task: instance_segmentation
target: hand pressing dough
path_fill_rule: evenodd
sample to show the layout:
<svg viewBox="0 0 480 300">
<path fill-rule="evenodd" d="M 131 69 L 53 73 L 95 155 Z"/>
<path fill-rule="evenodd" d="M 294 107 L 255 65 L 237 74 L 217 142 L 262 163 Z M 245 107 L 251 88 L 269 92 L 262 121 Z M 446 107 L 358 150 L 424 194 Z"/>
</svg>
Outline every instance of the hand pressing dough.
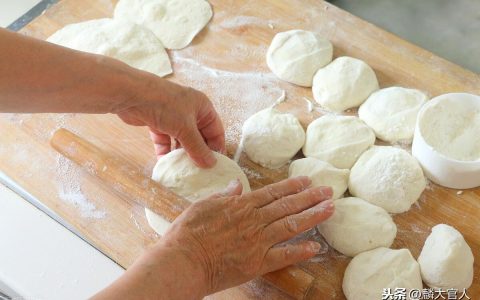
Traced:
<svg viewBox="0 0 480 300">
<path fill-rule="evenodd" d="M 408 296 L 410 290 L 416 289 L 421 291 L 423 287 L 421 278 L 419 265 L 414 259 L 408 249 L 391 250 L 387 248 L 381 247 L 376 249 L 361 253 L 353 258 L 346 269 L 343 280 L 343 292 L 348 300 L 365 300 L 382 299 L 383 288 L 389 288 L 395 291 L 395 288 L 405 288 Z"/>
<path fill-rule="evenodd" d="M 203 0 L 120 0 L 115 7 L 114 15 L 115 19 L 123 19 L 140 24 L 150 29 L 162 42 L 165 47 L 169 49 L 181 49 L 190 44 L 193 39 L 205 26 L 209 21 L 213 15 L 211 6 L 207 1 Z"/>
<path fill-rule="evenodd" d="M 424 177 L 422 169 L 416 159 L 403 149 L 389 146 L 374 146 L 363 153 L 351 170 L 349 181 L 349 190 L 351 194 L 383 208 L 391 213 L 401 213 L 407 211 L 418 199 L 426 186 L 426 181 Z"/>
<path fill-rule="evenodd" d="M 326 162 L 313 158 L 304 158 L 293 161 L 290 165 L 288 174 L 289 178 L 301 176 L 308 176 L 312 181 L 312 187 L 327 186 L 331 187 L 333 191 L 332 199 L 337 199 L 343 196 L 348 186 L 348 180 L 350 171 L 347 169 L 338 169 Z"/>
<path fill-rule="evenodd" d="M 325 115 L 315 120 L 308 126 L 306 134 L 306 141 L 303 147 L 303 152 L 306 157 L 313 157 L 327 162 L 338 168 L 349 169 L 354 165 L 360 155 L 375 142 L 375 134 L 364 122 L 357 118 L 352 116 Z"/>
<path fill-rule="evenodd" d="M 300 30 L 291 30 L 289 31 L 277 33 L 273 39 L 267 53 L 266 62 L 273 73 L 281 79 L 291 83 L 306 87 L 311 87 L 314 74 L 322 67 L 326 65 L 332 61 L 333 47 L 329 41 L 318 34 L 310 31 Z"/>
<path fill-rule="evenodd" d="M 250 186 L 247 178 L 239 166 L 232 160 L 221 154 L 214 152 L 217 162 L 213 168 L 207 169 L 202 169 L 196 166 L 188 156 L 184 149 L 178 149 L 171 152 L 159 159 L 153 170 L 152 179 L 160 183 L 174 192 L 192 202 L 204 199 L 215 193 L 223 192 L 231 181 L 239 179 L 243 186 L 243 193 L 250 192 Z M 170 225 L 170 223 L 162 217 L 154 213 L 150 209 L 145 209 L 147 220 L 150 226 L 158 233 L 162 235 L 166 232 Z"/>
<path fill-rule="evenodd" d="M 388 213 L 383 209 L 377 206 L 373 205 L 362 199 L 353 197 L 340 199 L 335 201 L 335 212 L 331 217 L 317 226 L 318 230 L 323 236 L 329 245 L 346 256 L 352 257 L 360 253 L 380 247 L 390 247 L 395 239 L 397 231 L 397 227 Z"/>
<path fill-rule="evenodd" d="M 149 30 L 143 27 L 130 22 L 104 18 L 68 25 L 58 31 L 48 38 L 47 41 L 66 47 L 81 51 L 108 56 L 120 60 L 133 67 L 150 72 L 159 76 L 164 76 L 173 72 L 170 63 L 169 58 L 160 40 Z"/>
<path fill-rule="evenodd" d="M 411 142 L 414 134 L 417 117 L 421 107 L 428 99 L 426 95 L 418 90 L 399 87 L 391 87 L 389 88 L 381 89 L 371 94 L 368 98 L 360 107 L 358 113 L 360 118 L 369 126 L 374 130 L 377 137 L 382 140 L 389 142 L 406 141 Z"/>
<path fill-rule="evenodd" d="M 375 74 L 371 67 L 361 60 L 345 56 L 336 59 L 325 67 L 318 70 L 314 77 L 312 87 L 314 98 L 318 103 L 329 110 L 338 112 L 361 105 L 372 92 L 376 91 L 379 87 L 377 79 Z"/>
<path fill-rule="evenodd" d="M 274 108 L 267 108 L 256 113 L 246 120 L 242 129 L 242 139 L 241 143 L 244 151 L 251 160 L 267 168 L 273 169 L 281 167 L 289 161 L 301 148 L 305 141 L 305 133 L 303 128 L 298 120 L 293 114 L 280 112 Z"/>
<path fill-rule="evenodd" d="M 427 238 L 418 260 L 420 267 L 423 280 L 429 287 L 445 290 L 450 289 L 455 289 L 462 291 L 469 288 L 473 280 L 473 271 L 474 257 L 470 248 L 464 239 L 461 233 L 451 226 L 443 224 L 439 224 L 432 228 L 432 232 Z"/>
</svg>

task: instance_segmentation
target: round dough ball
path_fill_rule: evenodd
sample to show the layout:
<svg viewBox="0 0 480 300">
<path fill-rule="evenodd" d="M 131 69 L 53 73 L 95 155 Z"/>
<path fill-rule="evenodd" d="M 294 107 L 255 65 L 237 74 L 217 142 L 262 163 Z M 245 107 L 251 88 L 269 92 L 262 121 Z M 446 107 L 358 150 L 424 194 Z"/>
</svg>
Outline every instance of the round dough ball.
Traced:
<svg viewBox="0 0 480 300">
<path fill-rule="evenodd" d="M 357 160 L 359 156 L 375 142 L 375 134 L 364 122 L 357 118 L 352 116 L 326 115 L 315 120 L 308 126 L 306 134 L 306 141 L 303 147 L 303 152 L 306 157 L 313 157 L 328 162 L 337 168 L 346 169 L 350 169 Z"/>
<path fill-rule="evenodd" d="M 362 252 L 374 249 L 380 247 L 390 247 L 395 239 L 397 231 L 397 227 L 388 213 L 383 209 L 377 206 L 371 204 L 360 198 L 351 197 L 340 199 L 335 201 L 335 211 L 333 215 L 325 221 L 318 225 L 317 227 L 329 245 L 346 256 L 352 257 Z"/>
<path fill-rule="evenodd" d="M 381 247 L 376 249 L 361 253 L 353 258 L 346 269 L 343 280 L 343 292 L 348 300 L 382 299 L 382 293 L 385 288 L 389 288 L 393 290 L 396 288 L 405 288 L 408 296 L 410 290 L 422 290 L 423 286 L 421 278 L 419 265 L 414 259 L 408 249 L 391 250 L 387 248 Z"/>
<path fill-rule="evenodd" d="M 300 30 L 292 30 L 284 32 L 277 33 L 273 39 L 267 53 L 267 64 L 273 73 L 281 79 L 294 84 L 307 87 L 311 87 L 314 74 L 319 69 L 332 61 L 333 47 L 329 41 L 318 34 L 310 31 Z"/>
<path fill-rule="evenodd" d="M 281 167 L 289 161 L 301 148 L 305 141 L 305 133 L 303 128 L 298 120 L 293 114 L 287 113 L 282 113 L 273 108 L 267 108 L 256 113 L 246 120 L 242 129 L 242 146 L 244 151 L 251 160 L 267 168 L 273 169 Z"/>
<path fill-rule="evenodd" d="M 426 186 L 426 181 L 421 168 L 417 160 L 406 151 L 395 147 L 387 146 L 373 146 L 361 156 L 351 170 L 349 181 L 349 190 L 351 194 L 383 208 L 391 213 L 401 213 L 409 210 L 412 204 L 416 202 L 422 193 Z"/>
<path fill-rule="evenodd" d="M 172 191 L 192 202 L 206 198 L 215 193 L 223 191 L 232 180 L 239 179 L 243 186 L 243 193 L 250 192 L 250 186 L 247 178 L 239 166 L 231 159 L 221 154 L 214 152 L 217 162 L 213 168 L 207 169 L 198 168 L 183 149 L 178 149 L 171 152 L 159 159 L 153 170 L 152 177 L 153 180 L 160 183 Z M 170 223 L 162 217 L 154 213 L 150 209 L 145 209 L 147 220 L 150 226 L 159 234 L 163 235 L 169 227 Z"/>
<path fill-rule="evenodd" d="M 50 36 L 47 41 L 66 47 L 81 51 L 108 56 L 122 61 L 130 66 L 162 76 L 172 73 L 170 61 L 161 41 L 149 30 L 143 27 L 127 21 L 109 19 L 105 18 L 67 25 Z"/>
<path fill-rule="evenodd" d="M 371 67 L 361 60 L 346 56 L 337 58 L 331 63 L 325 67 L 318 70 L 313 79 L 313 95 L 315 100 L 321 105 L 329 110 L 338 112 L 361 105 L 372 92 L 376 91 L 379 87 L 377 79 L 375 74 Z"/>
<path fill-rule="evenodd" d="M 474 257 L 470 248 L 464 239 L 461 233 L 451 226 L 443 224 L 439 224 L 432 228 L 432 232 L 427 238 L 418 260 L 421 270 L 421 274 L 424 281 L 429 287 L 442 290 L 453 289 L 461 290 L 469 288 L 473 280 L 473 271 Z"/>
<path fill-rule="evenodd" d="M 427 96 L 419 90 L 396 87 L 391 87 L 379 90 L 370 95 L 368 99 L 360 106 L 358 113 L 360 118 L 375 131 L 376 136 L 380 139 L 389 142 L 406 141 L 411 142 L 413 138 L 418 113 L 423 104 L 428 100 Z"/>
<path fill-rule="evenodd" d="M 312 187 L 326 186 L 330 186 L 333 191 L 332 199 L 337 199 L 343 196 L 348 186 L 348 180 L 350 171 L 347 169 L 338 169 L 326 162 L 313 158 L 304 158 L 293 161 L 290 165 L 288 174 L 289 178 L 301 176 L 308 176 L 312 181 Z"/>
<path fill-rule="evenodd" d="M 162 42 L 165 47 L 169 49 L 181 49 L 189 45 L 195 36 L 202 30 L 212 17 L 213 13 L 210 4 L 204 0 L 120 0 L 117 4 L 114 11 L 114 17 L 117 19 L 124 19 L 144 26 L 151 30 Z"/>
</svg>

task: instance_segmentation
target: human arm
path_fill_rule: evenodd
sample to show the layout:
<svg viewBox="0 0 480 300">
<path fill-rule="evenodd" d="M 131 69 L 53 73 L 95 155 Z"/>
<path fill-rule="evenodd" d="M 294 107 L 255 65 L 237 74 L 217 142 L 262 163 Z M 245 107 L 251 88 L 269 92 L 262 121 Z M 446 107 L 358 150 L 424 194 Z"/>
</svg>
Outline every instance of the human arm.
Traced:
<svg viewBox="0 0 480 300">
<path fill-rule="evenodd" d="M 135 69 L 117 60 L 103 56 L 76 51 L 0 29 L 0 52 L 3 56 L 0 60 L 0 112 L 29 113 L 114 113 L 130 125 L 149 126 L 157 155 L 162 155 L 170 152 L 171 138 L 178 140 L 195 162 L 202 167 L 211 167 L 215 162 L 215 158 L 209 149 L 221 152 L 225 151 L 224 131 L 221 121 L 212 104 L 204 94 L 193 89 L 179 85 L 146 72 Z"/>
<path fill-rule="evenodd" d="M 242 283 L 261 275 L 312 257 L 321 249 L 319 243 L 306 241 L 281 247 L 274 246 L 285 241 L 327 219 L 334 211 L 333 202 L 326 200 L 331 198 L 333 192 L 329 187 L 309 188 L 311 181 L 306 177 L 299 177 L 268 186 L 248 194 L 241 195 L 242 187 L 238 181 L 229 187 L 225 193 L 215 195 L 203 201 L 194 203 L 173 223 L 171 228 L 158 243 L 131 266 L 123 276 L 106 289 L 96 295 L 93 299 L 200 299 L 207 295 Z"/>
</svg>

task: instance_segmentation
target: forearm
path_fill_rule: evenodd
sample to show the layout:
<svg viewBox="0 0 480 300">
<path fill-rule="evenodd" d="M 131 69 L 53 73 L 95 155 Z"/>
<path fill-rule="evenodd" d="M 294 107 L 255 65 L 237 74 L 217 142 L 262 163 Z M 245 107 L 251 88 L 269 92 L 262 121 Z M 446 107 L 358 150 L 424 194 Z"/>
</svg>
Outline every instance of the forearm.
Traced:
<svg viewBox="0 0 480 300">
<path fill-rule="evenodd" d="M 33 113 L 42 112 L 102 113 L 114 112 L 119 106 L 133 99 L 132 91 L 135 91 L 135 85 L 142 81 L 138 77 L 147 76 L 144 72 L 135 70 L 125 64 L 110 58 L 72 50 L 0 29 L 0 112 L 29 112 Z"/>
<path fill-rule="evenodd" d="M 132 299 L 172 299 L 179 300 L 186 299 L 190 300 L 203 298 L 206 294 L 206 286 L 203 272 L 200 268 L 196 267 L 196 263 L 186 256 L 186 253 L 177 249 L 157 245 L 137 260 L 126 272 L 126 273 L 106 289 L 100 292 L 92 298 L 96 300 L 123 299 L 127 300 Z"/>
</svg>

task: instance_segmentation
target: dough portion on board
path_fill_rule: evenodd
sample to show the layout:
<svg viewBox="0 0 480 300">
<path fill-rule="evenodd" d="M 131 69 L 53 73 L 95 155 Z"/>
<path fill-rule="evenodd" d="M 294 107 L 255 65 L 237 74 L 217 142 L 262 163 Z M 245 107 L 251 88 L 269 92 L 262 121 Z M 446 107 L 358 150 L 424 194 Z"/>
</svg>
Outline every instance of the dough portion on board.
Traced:
<svg viewBox="0 0 480 300">
<path fill-rule="evenodd" d="M 211 18 L 213 14 L 210 4 L 204 0 L 120 0 L 115 7 L 114 15 L 115 19 L 124 19 L 144 26 L 150 29 L 162 42 L 165 47 L 169 49 L 181 49 L 189 45 L 195 36 L 204 28 Z"/>
<path fill-rule="evenodd" d="M 105 18 L 87 21 L 68 25 L 59 30 L 47 39 L 47 41 L 66 47 L 81 51 L 108 56 L 122 61 L 131 66 L 160 76 L 164 76 L 172 73 L 170 61 L 161 41 L 149 30 L 143 27 L 130 22 L 119 20 Z"/>
<path fill-rule="evenodd" d="M 372 128 L 379 139 L 389 142 L 406 141 L 411 142 L 413 138 L 418 113 L 423 104 L 429 99 L 425 94 L 418 90 L 399 87 L 391 87 L 389 88 L 381 89 L 371 94 L 368 98 L 360 107 L 358 112 L 359 116 L 366 124 Z"/>
<path fill-rule="evenodd" d="M 383 247 L 361 253 L 353 258 L 346 269 L 343 280 L 343 292 L 348 300 L 359 300 L 382 299 L 383 288 L 389 288 L 393 290 L 396 288 L 405 288 L 408 294 L 413 289 L 421 291 L 423 287 L 419 266 L 408 249 L 393 250 Z"/>
<path fill-rule="evenodd" d="M 460 291 L 467 289 L 471 286 L 473 280 L 474 266 L 474 257 L 470 248 L 461 233 L 451 226 L 444 224 L 440 224 L 433 227 L 431 233 L 427 238 L 418 260 L 420 267 L 423 280 L 430 287 L 443 290 L 452 289 L 456 289 Z"/>
<path fill-rule="evenodd" d="M 189 157 L 184 149 L 178 149 L 171 152 L 159 159 L 153 170 L 152 177 L 153 180 L 160 183 L 172 191 L 192 202 L 201 200 L 215 193 L 223 191 L 232 180 L 239 179 L 243 186 L 243 193 L 250 192 L 250 186 L 246 176 L 238 165 L 231 159 L 221 154 L 214 152 L 217 162 L 213 168 L 207 169 L 198 168 Z M 145 209 L 147 220 L 150 226 L 159 234 L 163 235 L 169 227 L 170 223 L 162 217 L 154 213 L 150 209 Z"/>
<path fill-rule="evenodd" d="M 316 226 L 329 245 L 346 256 L 352 257 L 362 252 L 374 249 L 380 247 L 390 247 L 396 236 L 397 228 L 391 217 L 385 210 L 362 199 L 353 197 L 339 199 L 335 201 L 335 211 L 333 215 L 325 221 Z"/>
<path fill-rule="evenodd" d="M 269 68 L 276 76 L 285 81 L 305 87 L 311 87 L 314 74 L 320 69 L 332 61 L 333 47 L 331 43 L 320 35 L 314 32 L 302 30 L 289 30 L 291 31 L 281 32 L 275 35 L 267 52 L 266 60 Z"/>
<path fill-rule="evenodd" d="M 327 186 L 332 187 L 333 193 L 332 199 L 337 199 L 343 196 L 348 186 L 348 180 L 350 171 L 347 169 L 338 169 L 328 163 L 315 158 L 307 158 L 295 160 L 290 164 L 288 174 L 289 178 L 301 176 L 308 176 L 312 181 L 312 187 Z"/>
<path fill-rule="evenodd" d="M 391 213 L 401 213 L 409 210 L 412 204 L 416 202 L 422 193 L 426 186 L 426 180 L 422 170 L 417 160 L 406 151 L 395 147 L 387 146 L 374 146 L 362 154 L 362 155 L 351 170 L 349 181 L 349 190 L 351 194 L 383 208 Z"/>
<path fill-rule="evenodd" d="M 242 132 L 242 139 L 241 144 L 244 151 L 250 159 L 264 167 L 272 169 L 279 168 L 288 162 L 302 147 L 305 141 L 305 133 L 303 128 L 299 121 L 293 114 L 280 112 L 274 108 L 267 108 L 256 113 L 247 119 L 243 125 Z"/>
<path fill-rule="evenodd" d="M 332 111 L 339 112 L 361 105 L 371 93 L 379 89 L 379 85 L 375 74 L 371 67 L 361 60 L 355 58 L 344 56 L 336 59 L 325 67 L 318 70 L 313 79 L 313 85 L 312 89 L 314 98 L 320 105 Z"/>
<path fill-rule="evenodd" d="M 365 123 L 356 117 L 351 116 L 325 115 L 312 122 L 308 127 L 306 133 L 306 141 L 303 147 L 303 152 L 306 157 L 313 157 L 327 162 L 338 168 L 345 169 L 350 169 L 364 151 L 374 144 L 375 140 L 375 134 Z"/>
</svg>

